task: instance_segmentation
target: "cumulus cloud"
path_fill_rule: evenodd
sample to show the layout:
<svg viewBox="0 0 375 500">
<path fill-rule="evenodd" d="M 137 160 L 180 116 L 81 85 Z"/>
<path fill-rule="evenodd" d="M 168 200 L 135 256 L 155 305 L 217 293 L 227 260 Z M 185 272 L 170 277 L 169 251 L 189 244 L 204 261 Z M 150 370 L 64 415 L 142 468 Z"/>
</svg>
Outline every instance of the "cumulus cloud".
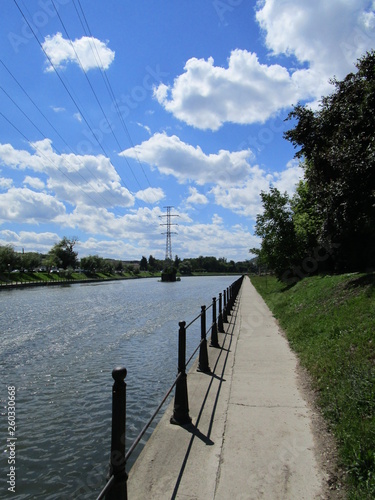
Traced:
<svg viewBox="0 0 375 500">
<path fill-rule="evenodd" d="M 10 168 L 20 170 L 30 170 L 47 175 L 46 188 L 59 199 L 74 205 L 78 203 L 84 203 L 89 206 L 102 206 L 108 208 L 118 206 L 126 207 L 134 205 L 134 197 L 126 188 L 121 185 L 121 179 L 110 160 L 102 155 L 95 156 L 91 155 L 58 154 L 53 151 L 52 142 L 48 139 L 29 144 L 34 152 L 14 149 L 10 144 L 0 144 L 0 163 Z M 31 181 L 31 176 L 27 176 L 28 184 L 33 183 L 32 187 L 37 188 L 35 180 Z"/>
<path fill-rule="evenodd" d="M 47 63 L 46 71 L 54 71 L 53 66 L 60 69 L 64 68 L 69 63 L 74 63 L 82 67 L 86 71 L 96 68 L 108 69 L 110 65 L 113 61 L 116 53 L 107 47 L 108 42 L 103 42 L 93 37 L 89 37 L 83 36 L 82 38 L 71 41 L 63 38 L 62 34 L 59 32 L 52 36 L 47 36 L 42 44 L 42 46 L 49 59 Z"/>
<path fill-rule="evenodd" d="M 0 177 L 0 189 L 9 189 L 13 184 L 13 180 L 10 178 L 8 178 Z"/>
<path fill-rule="evenodd" d="M 148 140 L 124 151 L 119 155 L 134 158 L 147 163 L 152 167 L 156 167 L 162 174 L 168 175 L 172 175 L 180 182 L 193 181 L 201 185 L 205 183 L 235 183 L 242 179 L 248 174 L 250 167 L 247 160 L 252 156 L 251 150 L 247 150 L 236 152 L 230 152 L 226 150 L 221 150 L 215 154 L 205 154 L 199 146 L 194 147 L 181 141 L 176 135 L 169 136 L 164 133 L 157 133 Z"/>
<path fill-rule="evenodd" d="M 277 64 L 268 66 L 260 63 L 256 54 L 243 50 L 236 49 L 231 53 L 227 68 L 215 66 L 213 58 L 207 60 L 192 58 L 185 65 L 185 73 L 176 78 L 172 87 L 168 87 L 164 84 L 155 89 L 154 94 L 160 104 L 179 119 L 197 128 L 216 130 L 225 122 L 249 124 L 265 121 L 281 109 L 298 100 L 308 93 L 302 82 L 289 73 L 287 69 Z"/>
<path fill-rule="evenodd" d="M 374 21 L 374 11 L 375 5 L 373 0 L 358 0 L 354 1 L 342 0 L 316 0 L 312 2 L 308 0 L 287 0 L 280 2 L 273 0 L 265 0 L 255 15 L 264 32 L 266 45 L 274 55 L 286 54 L 295 56 L 300 63 L 307 62 L 317 79 L 320 74 L 326 80 L 334 75 L 341 78 L 354 69 L 354 62 L 368 50 L 372 48 L 375 40 L 375 35 L 372 28 Z"/>
<path fill-rule="evenodd" d="M 5 245 L 12 244 L 16 249 L 22 247 L 26 251 L 39 252 L 45 254 L 51 249 L 54 244 L 61 240 L 61 238 L 58 234 L 50 232 L 45 232 L 23 231 L 17 232 L 7 229 L 0 231 L 0 245 Z"/>
<path fill-rule="evenodd" d="M 18 188 L 12 187 L 5 193 L 0 194 L 0 221 L 20 221 L 28 223 L 34 223 L 38 222 L 49 221 L 65 213 L 65 208 L 64 204 L 60 202 L 50 195 L 33 191 L 27 188 Z"/>
<path fill-rule="evenodd" d="M 288 163 L 286 169 L 272 174 L 268 174 L 257 166 L 252 167 L 250 176 L 243 182 L 235 186 L 222 186 L 218 185 L 213 187 L 210 192 L 215 198 L 215 203 L 240 215 L 254 219 L 258 213 L 262 212 L 262 206 L 260 194 L 261 191 L 268 191 L 271 184 L 282 192 L 286 192 L 291 195 L 295 192 L 296 185 L 303 176 L 303 170 L 295 160 Z"/>
<path fill-rule="evenodd" d="M 189 187 L 189 190 L 190 196 L 186 199 L 186 203 L 190 205 L 204 205 L 208 204 L 208 200 L 206 196 L 203 194 L 198 192 L 197 188 L 193 187 Z"/>
<path fill-rule="evenodd" d="M 41 179 L 36 177 L 26 176 L 23 182 L 25 185 L 29 185 L 32 188 L 39 190 L 41 190 L 45 188 L 45 184 Z"/>
<path fill-rule="evenodd" d="M 215 214 L 211 223 L 199 223 L 191 225 L 179 225 L 178 232 L 180 236 L 176 237 L 173 246 L 175 252 L 180 256 L 196 257 L 200 255 L 215 255 L 218 257 L 224 255 L 228 258 L 236 261 L 250 258 L 248 252 L 250 247 L 258 247 L 261 240 L 252 234 L 247 226 L 238 224 L 228 227 L 221 223 L 221 218 Z"/>
<path fill-rule="evenodd" d="M 144 190 L 138 191 L 135 196 L 139 199 L 147 203 L 153 204 L 158 202 L 164 198 L 165 198 L 165 194 L 162 188 L 153 188 L 149 187 Z"/>
<path fill-rule="evenodd" d="M 374 2 L 369 0 L 348 1 L 344 0 L 315 0 L 287 0 L 280 2 L 273 0 L 263 0 L 257 4 L 256 18 L 264 33 L 265 41 L 271 55 L 295 56 L 292 60 L 286 59 L 287 65 L 261 63 L 255 53 L 238 49 L 231 51 L 227 67 L 215 66 L 213 58 L 203 59 L 192 58 L 187 61 L 182 74 L 176 77 L 172 85 L 161 83 L 154 89 L 154 96 L 163 107 L 181 121 L 198 128 L 216 130 L 226 122 L 244 124 L 263 123 L 277 113 L 302 100 L 314 103 L 333 89 L 328 80 L 334 76 L 341 78 L 354 69 L 355 61 L 374 46 L 375 36 L 373 28 L 375 24 Z"/>
</svg>

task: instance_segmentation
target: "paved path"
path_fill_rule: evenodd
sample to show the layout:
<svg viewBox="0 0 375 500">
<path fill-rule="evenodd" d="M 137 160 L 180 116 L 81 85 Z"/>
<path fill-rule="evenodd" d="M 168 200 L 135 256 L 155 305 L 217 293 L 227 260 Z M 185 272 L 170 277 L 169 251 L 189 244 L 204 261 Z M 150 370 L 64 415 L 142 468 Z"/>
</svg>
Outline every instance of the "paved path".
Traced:
<svg viewBox="0 0 375 500">
<path fill-rule="evenodd" d="M 173 426 L 169 422 L 173 407 L 168 408 L 130 472 L 128 484 L 128 500 L 165 500 L 169 499 L 200 500 L 294 499 L 298 500 L 324 498 L 322 494 L 324 475 L 318 467 L 315 455 L 315 446 L 311 428 L 311 412 L 297 387 L 296 360 L 267 306 L 246 277 L 235 307 L 225 326 L 226 333 L 218 335 L 222 349 L 209 348 L 211 374 L 201 374 L 194 364 L 187 377 L 190 413 L 192 425 L 185 427 Z"/>
</svg>

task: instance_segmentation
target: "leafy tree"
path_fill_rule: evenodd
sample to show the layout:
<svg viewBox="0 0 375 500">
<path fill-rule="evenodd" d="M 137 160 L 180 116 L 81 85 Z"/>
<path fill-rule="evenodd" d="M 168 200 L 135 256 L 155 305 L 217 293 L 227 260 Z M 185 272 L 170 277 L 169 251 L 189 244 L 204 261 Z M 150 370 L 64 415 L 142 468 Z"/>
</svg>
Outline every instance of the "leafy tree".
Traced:
<svg viewBox="0 0 375 500">
<path fill-rule="evenodd" d="M 40 266 L 42 261 L 42 256 L 39 254 L 35 252 L 29 252 L 21 254 L 20 259 L 20 267 L 23 269 L 30 270 L 36 268 Z"/>
<path fill-rule="evenodd" d="M 143 271 L 147 271 L 148 267 L 148 262 L 146 257 L 142 256 L 140 263 L 140 270 Z"/>
<path fill-rule="evenodd" d="M 19 256 L 14 250 L 13 246 L 9 245 L 0 246 L 0 272 L 10 271 L 18 267 L 19 263 Z"/>
<path fill-rule="evenodd" d="M 375 106 L 375 52 L 371 51 L 357 62 L 357 73 L 351 73 L 342 81 L 332 80 L 335 90 L 331 95 L 322 99 L 321 107 L 315 112 L 298 104 L 287 118 L 297 119 L 297 125 L 284 136 L 296 147 L 300 147 L 295 156 L 304 159 L 305 176 L 310 198 L 315 200 L 315 215 L 320 224 L 316 236 L 319 243 L 324 241 L 336 246 L 335 265 L 337 270 L 355 270 L 375 265 Z"/>
<path fill-rule="evenodd" d="M 185 258 L 181 264 L 180 262 L 179 269 L 180 273 L 183 275 L 191 275 L 192 273 L 192 265 L 190 260 L 186 259 Z"/>
<path fill-rule="evenodd" d="M 91 272 L 89 273 L 94 273 L 101 270 L 101 260 L 102 260 L 99 256 L 95 255 L 91 255 L 86 257 L 81 258 L 81 267 L 86 271 Z"/>
<path fill-rule="evenodd" d="M 294 263 L 301 257 L 293 221 L 293 214 L 290 205 L 290 200 L 287 193 L 281 194 L 276 188 L 272 187 L 269 193 L 262 191 L 261 196 L 264 210 L 262 214 L 258 214 L 256 219 L 255 234 L 262 238 L 261 249 L 251 249 L 251 252 L 257 255 L 269 268 L 273 270 L 278 278 L 281 279 L 287 269 L 292 268 Z"/>
<path fill-rule="evenodd" d="M 150 254 L 148 261 L 148 266 L 147 268 L 152 272 L 156 270 L 157 270 L 158 266 L 157 260 L 151 255 Z"/>
<path fill-rule="evenodd" d="M 74 247 L 78 240 L 77 236 L 70 239 L 64 236 L 60 242 L 55 244 L 49 252 L 49 256 L 55 261 L 55 264 L 66 269 L 70 266 L 74 268 L 77 266 L 77 262 L 78 253 L 74 251 Z"/>
</svg>

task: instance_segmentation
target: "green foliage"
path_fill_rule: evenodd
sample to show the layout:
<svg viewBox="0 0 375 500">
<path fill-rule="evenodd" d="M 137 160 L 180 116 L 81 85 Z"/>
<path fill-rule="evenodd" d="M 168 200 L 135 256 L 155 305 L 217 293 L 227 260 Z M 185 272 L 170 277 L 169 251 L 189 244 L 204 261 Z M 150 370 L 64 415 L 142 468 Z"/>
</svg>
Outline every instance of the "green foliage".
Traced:
<svg viewBox="0 0 375 500">
<path fill-rule="evenodd" d="M 349 480 L 352 488 L 351 498 L 366 499 L 375 497 L 375 334 L 375 274 L 346 274 L 333 276 L 315 276 L 302 280 L 292 288 L 287 288 L 273 277 L 252 277 L 252 281 L 286 332 L 290 345 L 298 354 L 302 364 L 307 368 L 312 377 L 314 387 L 318 395 L 318 402 L 338 441 L 340 459 L 348 473 Z"/>
<path fill-rule="evenodd" d="M 306 185 L 310 201 L 314 199 L 314 207 L 310 202 L 306 213 L 311 215 L 310 208 L 314 209 L 313 227 L 308 228 L 308 237 L 314 236 L 317 241 L 323 241 L 336 244 L 337 250 L 334 258 L 336 270 L 353 270 L 375 266 L 375 112 L 375 51 L 370 51 L 357 64 L 358 72 L 349 74 L 343 81 L 332 80 L 335 89 L 332 94 L 322 99 L 320 109 L 315 112 L 298 104 L 289 115 L 289 119 L 296 119 L 298 124 L 284 135 L 295 147 L 301 147 L 295 156 L 304 159 Z M 304 222 L 300 212 L 297 217 L 300 230 Z"/>
<path fill-rule="evenodd" d="M 148 262 L 146 257 L 144 256 L 142 256 L 140 263 L 140 270 L 143 271 L 147 271 L 148 267 Z"/>
<path fill-rule="evenodd" d="M 293 214 L 290 205 L 290 201 L 287 193 L 282 194 L 275 188 L 271 188 L 269 193 L 262 192 L 261 195 L 263 206 L 263 213 L 257 215 L 255 230 L 255 234 L 262 238 L 261 250 L 251 249 L 251 252 L 256 254 L 260 257 L 261 261 L 274 271 L 277 277 L 281 279 L 287 270 L 292 267 L 294 262 L 299 260 L 301 256 L 293 220 Z"/>
<path fill-rule="evenodd" d="M 6 245 L 4 246 L 0 246 L 0 272 L 9 272 L 18 267 L 20 260 L 19 256 L 14 250 L 14 248 L 10 245 Z"/>
<path fill-rule="evenodd" d="M 48 254 L 53 265 L 59 268 L 67 269 L 69 267 L 76 268 L 78 260 L 77 262 L 78 253 L 74 251 L 74 247 L 79 239 L 75 237 L 70 239 L 64 236 L 62 240 L 54 245 Z"/>
</svg>

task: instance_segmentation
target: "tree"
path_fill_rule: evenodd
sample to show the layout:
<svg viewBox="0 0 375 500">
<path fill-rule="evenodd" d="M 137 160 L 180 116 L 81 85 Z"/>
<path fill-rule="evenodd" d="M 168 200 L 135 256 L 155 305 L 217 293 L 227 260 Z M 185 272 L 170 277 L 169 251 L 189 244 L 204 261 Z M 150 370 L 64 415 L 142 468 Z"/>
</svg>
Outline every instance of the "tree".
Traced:
<svg viewBox="0 0 375 500">
<path fill-rule="evenodd" d="M 95 255 L 89 255 L 91 256 L 83 257 L 81 260 L 81 265 L 82 269 L 91 273 L 94 273 L 101 270 L 101 260 L 102 260 L 99 256 Z"/>
<path fill-rule="evenodd" d="M 20 257 L 21 267 L 22 269 L 31 270 L 40 266 L 41 264 L 42 259 L 41 255 L 35 252 L 28 252 L 26 253 L 22 253 Z"/>
<path fill-rule="evenodd" d="M 157 260 L 151 255 L 150 254 L 148 261 L 148 269 L 152 272 L 156 271 L 158 267 Z M 147 268 L 146 269 L 147 271 Z"/>
<path fill-rule="evenodd" d="M 143 271 L 147 271 L 148 267 L 148 262 L 146 257 L 144 256 L 142 256 L 140 263 L 140 270 Z"/>
<path fill-rule="evenodd" d="M 311 198 L 316 200 L 315 210 L 320 223 L 317 240 L 336 247 L 335 266 L 337 271 L 352 270 L 375 266 L 375 112 L 375 52 L 371 51 L 357 62 L 357 73 L 351 73 L 342 81 L 332 80 L 335 90 L 331 95 L 322 99 L 320 109 L 314 112 L 310 109 L 297 105 L 287 118 L 297 119 L 297 125 L 284 135 L 295 147 L 300 147 L 295 156 L 304 159 L 305 178 Z"/>
<path fill-rule="evenodd" d="M 13 246 L 9 245 L 0 246 L 0 272 L 8 272 L 16 268 L 19 264 L 19 256 L 14 250 Z"/>
<path fill-rule="evenodd" d="M 55 263 L 56 266 L 66 269 L 69 267 L 75 268 L 77 265 L 77 261 L 78 253 L 74 251 L 74 247 L 78 240 L 77 236 L 70 239 L 64 236 L 60 242 L 55 244 L 48 254 Z"/>
<path fill-rule="evenodd" d="M 273 270 L 278 278 L 281 279 L 287 270 L 292 268 L 293 266 L 301 257 L 293 221 L 293 214 L 290 205 L 290 200 L 287 193 L 281 194 L 276 188 L 272 187 L 268 193 L 262 191 L 261 196 L 264 210 L 262 214 L 257 214 L 255 229 L 255 235 L 262 237 L 261 249 L 251 249 L 251 252 L 259 256 L 269 269 Z"/>
</svg>

